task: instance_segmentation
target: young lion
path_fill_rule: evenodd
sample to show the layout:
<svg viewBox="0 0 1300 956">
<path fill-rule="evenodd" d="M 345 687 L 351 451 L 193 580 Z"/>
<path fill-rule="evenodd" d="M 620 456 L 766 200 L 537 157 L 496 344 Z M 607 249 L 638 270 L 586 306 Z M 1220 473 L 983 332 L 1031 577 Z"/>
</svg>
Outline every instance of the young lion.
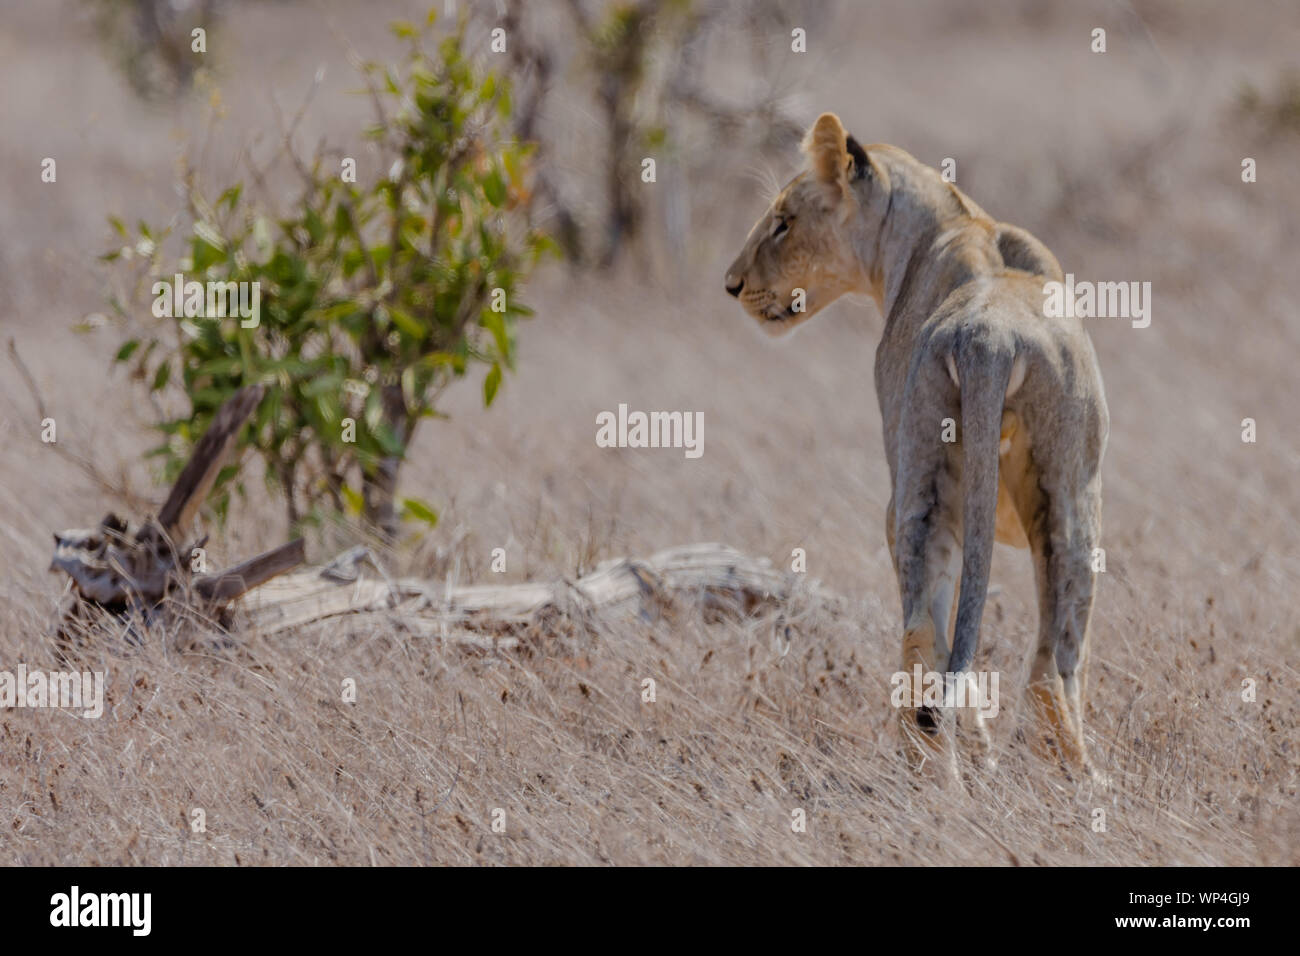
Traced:
<svg viewBox="0 0 1300 956">
<path fill-rule="evenodd" d="M 809 166 L 788 184 L 757 223 L 725 278 L 726 289 L 770 335 L 787 332 L 847 292 L 869 292 L 886 320 L 874 365 L 892 491 L 886 527 L 903 609 L 902 671 L 966 672 L 976 654 L 994 539 L 1033 551 L 1040 621 L 1029 692 L 1044 728 L 1067 762 L 1091 774 L 1082 728 L 1082 684 L 1095 582 L 1093 564 L 1100 533 L 1100 468 L 1108 432 L 1108 413 L 1094 350 L 1078 319 L 1045 316 L 1043 283 L 1064 278 L 1055 257 L 1024 229 L 995 221 L 964 194 L 903 150 L 889 145 L 860 146 L 829 112 L 819 117 L 804 142 Z M 947 709 L 937 711 L 908 696 L 901 720 L 913 760 L 933 750 L 956 771 Z"/>
</svg>

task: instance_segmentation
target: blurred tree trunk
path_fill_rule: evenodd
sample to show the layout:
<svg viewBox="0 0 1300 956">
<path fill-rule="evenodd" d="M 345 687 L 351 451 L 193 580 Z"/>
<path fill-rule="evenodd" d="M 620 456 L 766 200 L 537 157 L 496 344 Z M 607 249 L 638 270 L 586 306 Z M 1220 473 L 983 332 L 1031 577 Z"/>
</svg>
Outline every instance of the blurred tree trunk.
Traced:
<svg viewBox="0 0 1300 956">
<path fill-rule="evenodd" d="M 365 518 L 378 530 L 386 542 L 394 542 L 398 534 L 400 518 L 395 505 L 399 469 L 403 459 L 401 455 L 383 456 L 374 472 L 366 476 L 364 488 Z M 383 386 L 381 394 L 384 424 L 389 428 L 403 448 L 407 446 L 413 430 L 413 423 L 407 409 L 401 385 L 396 383 Z"/>
<path fill-rule="evenodd" d="M 643 81 L 649 44 L 653 35 L 653 19 L 659 12 L 660 0 L 643 0 L 638 4 L 620 9 L 616 29 L 607 28 L 595 41 L 602 78 L 599 93 L 605 114 L 607 134 L 605 247 L 600 264 L 604 269 L 612 266 L 627 242 L 634 238 L 639 230 L 641 206 L 639 194 L 641 159 L 636 153 L 640 137 L 634 118 L 637 96 Z"/>
</svg>

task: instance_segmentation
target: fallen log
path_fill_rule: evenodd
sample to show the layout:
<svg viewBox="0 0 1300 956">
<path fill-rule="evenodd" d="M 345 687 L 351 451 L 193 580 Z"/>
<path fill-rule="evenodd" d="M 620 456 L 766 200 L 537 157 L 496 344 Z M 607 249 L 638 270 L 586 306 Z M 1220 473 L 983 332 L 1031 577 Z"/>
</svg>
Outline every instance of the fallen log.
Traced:
<svg viewBox="0 0 1300 956">
<path fill-rule="evenodd" d="M 207 538 L 180 545 L 240 432 L 265 394 L 261 385 L 241 389 L 222 406 L 172 488 L 157 518 L 147 517 L 134 528 L 116 514 L 107 515 L 96 528 L 58 531 L 51 570 L 68 574 L 75 599 L 66 607 L 58 636 L 64 644 L 88 605 L 150 624 L 171 610 L 194 610 L 218 623 L 265 636 L 340 615 L 384 613 L 407 630 L 481 647 L 510 647 L 522 631 L 559 618 L 580 622 L 622 611 L 652 619 L 687 598 L 707 613 L 746 613 L 761 603 L 785 601 L 801 576 L 777 572 L 766 559 L 755 559 L 723 544 L 697 544 L 667 549 L 643 560 L 624 558 L 607 561 L 578 578 L 502 585 L 442 585 L 425 579 L 389 577 L 366 547 L 354 547 L 323 567 L 294 570 L 304 563 L 303 541 L 295 540 L 215 573 L 194 572 L 191 557 Z M 814 584 L 802 586 L 832 603 L 836 600 Z"/>
<path fill-rule="evenodd" d="M 797 585 L 799 575 L 778 573 L 766 559 L 756 559 L 723 544 L 705 543 L 665 549 L 644 560 L 621 558 L 604 562 L 580 578 L 498 585 L 441 585 L 424 579 L 361 575 L 360 564 L 375 561 L 363 548 L 353 549 L 324 567 L 298 570 L 255 590 L 233 605 L 242 628 L 263 637 L 340 615 L 384 613 L 410 630 L 478 646 L 508 647 L 516 643 L 518 630 L 557 615 L 580 621 L 623 612 L 642 617 L 654 617 L 685 598 L 707 611 L 737 614 L 751 611 L 759 604 L 784 602 Z M 805 590 L 832 605 L 838 601 L 813 581 Z"/>
</svg>

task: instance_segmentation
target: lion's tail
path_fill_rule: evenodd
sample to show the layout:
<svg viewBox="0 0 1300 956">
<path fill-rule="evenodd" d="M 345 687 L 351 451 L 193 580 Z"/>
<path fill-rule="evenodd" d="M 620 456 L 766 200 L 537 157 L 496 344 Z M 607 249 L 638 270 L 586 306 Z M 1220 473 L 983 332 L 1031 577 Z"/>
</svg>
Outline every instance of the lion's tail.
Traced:
<svg viewBox="0 0 1300 956">
<path fill-rule="evenodd" d="M 958 374 L 961 410 L 963 509 L 963 564 L 952 652 L 947 669 L 954 674 L 968 669 L 975 655 L 988 583 L 996 528 L 999 457 L 1002 414 L 1016 359 L 1014 338 L 1004 338 L 988 328 L 968 327 L 959 334 L 952 353 Z M 1015 370 L 1018 379 L 1023 372 L 1023 365 Z"/>
</svg>

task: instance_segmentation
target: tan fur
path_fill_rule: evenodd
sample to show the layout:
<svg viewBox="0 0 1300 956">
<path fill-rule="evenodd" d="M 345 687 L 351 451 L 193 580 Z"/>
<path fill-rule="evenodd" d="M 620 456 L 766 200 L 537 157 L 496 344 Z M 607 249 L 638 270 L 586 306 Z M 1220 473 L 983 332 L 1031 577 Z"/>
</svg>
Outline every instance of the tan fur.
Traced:
<svg viewBox="0 0 1300 956">
<path fill-rule="evenodd" d="M 886 320 L 874 366 L 892 489 L 886 529 L 903 603 L 904 657 L 940 671 L 970 669 L 977 643 L 994 539 L 1032 551 L 1038 587 L 1040 623 L 1029 696 L 1061 757 L 1091 772 L 1083 737 L 1081 690 L 1094 585 L 1092 561 L 1100 536 L 1100 467 L 1109 426 L 1104 391 L 1091 342 L 1078 319 L 1045 317 L 1043 284 L 1063 280 L 1060 266 L 1043 244 L 1023 229 L 995 221 L 963 193 L 901 149 L 879 143 L 854 151 L 837 116 L 823 113 L 804 140 L 809 167 L 790 182 L 755 225 L 725 280 L 728 289 L 768 334 L 786 333 L 847 292 L 872 294 Z M 921 714 L 910 707 L 904 711 L 905 737 L 948 740 L 949 715 Z M 952 418 L 961 425 L 958 443 L 942 442 L 943 421 Z M 798 311 L 798 290 L 803 290 L 807 309 Z"/>
</svg>

